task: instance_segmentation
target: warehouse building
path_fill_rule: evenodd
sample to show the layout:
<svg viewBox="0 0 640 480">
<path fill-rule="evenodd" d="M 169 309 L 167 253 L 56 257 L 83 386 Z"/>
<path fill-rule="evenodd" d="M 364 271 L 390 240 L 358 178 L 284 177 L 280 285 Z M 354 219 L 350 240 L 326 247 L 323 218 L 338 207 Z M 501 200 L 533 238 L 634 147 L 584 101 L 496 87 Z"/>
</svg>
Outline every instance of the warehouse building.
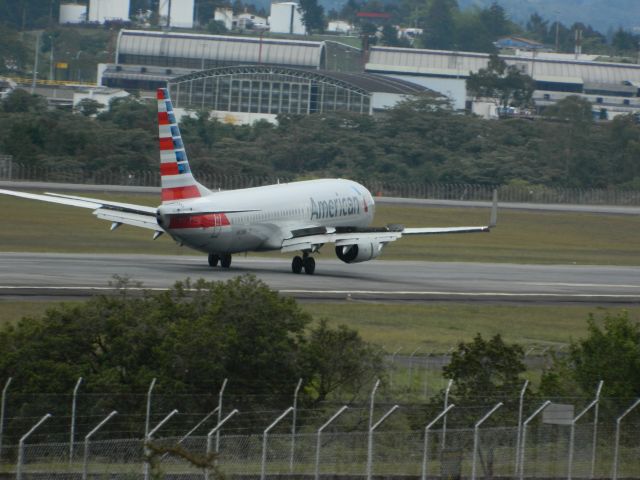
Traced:
<svg viewBox="0 0 640 480">
<path fill-rule="evenodd" d="M 500 55 L 507 64 L 515 66 L 521 71 L 534 79 L 536 87 L 533 98 L 537 106 L 542 108 L 570 95 L 579 95 L 594 104 L 594 113 L 600 118 L 612 118 L 620 114 L 636 113 L 640 111 L 640 65 L 632 64 L 601 62 L 581 56 L 577 59 L 572 55 L 547 55 L 535 52 L 523 52 L 516 55 Z M 447 95 L 458 109 L 472 108 L 471 100 L 466 90 L 466 80 L 471 72 L 477 72 L 488 65 L 489 55 L 481 53 L 430 50 L 386 47 L 372 47 L 365 69 L 368 72 L 411 81 Z"/>
</svg>

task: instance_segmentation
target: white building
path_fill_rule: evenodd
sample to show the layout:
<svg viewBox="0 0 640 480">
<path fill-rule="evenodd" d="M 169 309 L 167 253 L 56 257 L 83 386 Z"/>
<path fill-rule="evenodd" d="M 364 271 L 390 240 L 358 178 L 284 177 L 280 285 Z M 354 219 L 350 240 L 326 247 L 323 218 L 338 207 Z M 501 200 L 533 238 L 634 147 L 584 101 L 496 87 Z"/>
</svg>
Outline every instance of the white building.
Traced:
<svg viewBox="0 0 640 480">
<path fill-rule="evenodd" d="M 507 64 L 532 77 L 535 82 L 534 101 L 538 108 L 543 108 L 571 95 L 577 95 L 590 101 L 593 105 L 593 113 L 602 119 L 611 119 L 617 115 L 640 112 L 640 65 L 592 61 L 580 55 L 579 59 L 555 56 L 531 55 L 527 51 L 527 55 L 499 55 Z M 471 98 L 466 89 L 466 80 L 471 72 L 477 72 L 488 65 L 490 55 L 483 53 L 385 47 L 371 47 L 365 71 L 413 82 L 448 96 L 457 109 L 473 108 L 471 104 L 475 99 Z M 481 100 L 475 111 L 492 117 L 491 106 Z"/>
<path fill-rule="evenodd" d="M 88 21 L 102 24 L 106 21 L 129 21 L 130 0 L 90 0 L 89 6 Z"/>
<path fill-rule="evenodd" d="M 223 23 L 227 30 L 232 30 L 234 20 L 233 9 L 224 7 L 220 7 L 215 9 L 214 16 L 214 20 Z"/>
<path fill-rule="evenodd" d="M 346 34 L 350 34 L 354 31 L 354 26 L 350 23 L 346 21 L 340 20 L 334 20 L 329 22 L 326 31 L 328 32 Z"/>
<path fill-rule="evenodd" d="M 111 100 L 129 96 L 129 93 L 121 89 L 117 89 L 100 87 L 73 92 L 73 108 L 76 110 L 81 101 L 87 99 L 94 100 L 102 105 L 98 112 L 108 111 Z"/>
<path fill-rule="evenodd" d="M 160 0 L 159 5 L 160 24 L 164 26 L 168 24 L 172 27 L 192 29 L 194 25 L 194 0 Z"/>
<path fill-rule="evenodd" d="M 87 21 L 87 6 L 79 4 L 71 3 L 61 3 L 59 11 L 59 24 L 76 24 L 83 23 Z"/>
<path fill-rule="evenodd" d="M 294 2 L 284 2 L 280 3 L 273 3 L 271 6 L 271 13 L 269 19 L 270 31 L 274 33 L 283 33 L 303 35 L 307 34 L 306 29 L 302 21 L 302 16 L 299 10 L 298 4 Z"/>
</svg>

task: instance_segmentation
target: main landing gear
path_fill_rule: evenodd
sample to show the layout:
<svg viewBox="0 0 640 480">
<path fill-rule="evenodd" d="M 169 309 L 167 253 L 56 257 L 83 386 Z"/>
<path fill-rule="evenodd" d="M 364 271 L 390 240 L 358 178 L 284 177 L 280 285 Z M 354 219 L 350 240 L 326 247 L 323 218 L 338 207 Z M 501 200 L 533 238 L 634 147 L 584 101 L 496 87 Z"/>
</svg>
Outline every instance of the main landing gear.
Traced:
<svg viewBox="0 0 640 480">
<path fill-rule="evenodd" d="M 221 267 L 226 269 L 230 268 L 231 263 L 232 259 L 232 254 L 226 254 L 220 255 L 212 253 L 208 255 L 208 262 L 211 267 L 216 267 L 219 262 Z"/>
<path fill-rule="evenodd" d="M 309 275 L 313 275 L 315 271 L 315 261 L 313 257 L 309 256 L 309 252 L 303 252 L 303 257 L 295 256 L 292 261 L 292 272 L 298 274 L 304 269 L 305 273 Z"/>
</svg>

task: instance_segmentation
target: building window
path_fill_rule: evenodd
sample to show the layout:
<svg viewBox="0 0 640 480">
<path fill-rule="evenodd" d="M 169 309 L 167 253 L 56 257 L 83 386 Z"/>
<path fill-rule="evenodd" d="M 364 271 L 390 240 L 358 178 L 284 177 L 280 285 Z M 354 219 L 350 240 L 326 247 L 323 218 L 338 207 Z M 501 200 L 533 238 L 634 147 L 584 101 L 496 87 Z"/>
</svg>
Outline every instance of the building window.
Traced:
<svg viewBox="0 0 640 480">
<path fill-rule="evenodd" d="M 597 97 L 596 99 L 596 103 L 600 104 L 603 103 L 603 98 L 601 97 Z"/>
<path fill-rule="evenodd" d="M 628 106 L 630 105 L 630 100 L 628 99 L 624 99 L 623 101 L 623 105 Z"/>
</svg>

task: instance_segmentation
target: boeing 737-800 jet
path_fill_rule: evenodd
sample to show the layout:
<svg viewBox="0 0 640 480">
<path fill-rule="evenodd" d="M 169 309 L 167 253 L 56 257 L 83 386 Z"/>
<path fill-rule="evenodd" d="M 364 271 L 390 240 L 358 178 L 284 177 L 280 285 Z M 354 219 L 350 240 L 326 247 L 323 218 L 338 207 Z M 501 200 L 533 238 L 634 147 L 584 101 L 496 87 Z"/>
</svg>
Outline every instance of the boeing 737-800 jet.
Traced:
<svg viewBox="0 0 640 480">
<path fill-rule="evenodd" d="M 495 224 L 496 208 L 495 198 L 489 225 L 436 228 L 406 228 L 399 226 L 369 228 L 374 216 L 375 204 L 371 193 L 359 183 L 342 179 L 328 179 L 305 181 L 228 191 L 212 192 L 197 182 L 192 174 L 167 88 L 157 90 L 160 156 L 161 190 L 161 205 L 157 208 L 90 198 L 49 193 L 43 195 L 9 190 L 0 190 L 4 194 L 91 209 L 98 218 L 112 222 L 111 230 L 125 224 L 152 230 L 154 239 L 167 232 L 177 243 L 207 253 L 210 266 L 230 267 L 233 253 L 278 250 L 282 252 L 302 252 L 292 260 L 292 272 L 314 274 L 315 262 L 311 255 L 319 250 L 324 244 L 334 243 L 337 257 L 345 263 L 364 262 L 378 257 L 386 244 L 406 235 L 420 235 L 477 232 L 486 232 Z"/>
</svg>

